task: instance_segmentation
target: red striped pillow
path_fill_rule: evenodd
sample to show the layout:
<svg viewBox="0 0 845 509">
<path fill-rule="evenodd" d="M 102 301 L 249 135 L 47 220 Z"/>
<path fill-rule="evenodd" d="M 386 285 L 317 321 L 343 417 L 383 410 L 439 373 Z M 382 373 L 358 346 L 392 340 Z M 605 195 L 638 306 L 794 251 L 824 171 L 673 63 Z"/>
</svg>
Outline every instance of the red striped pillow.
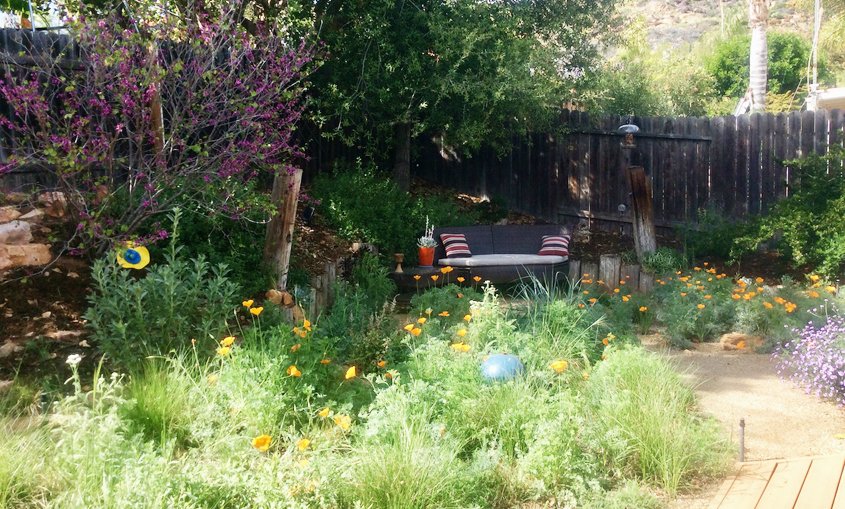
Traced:
<svg viewBox="0 0 845 509">
<path fill-rule="evenodd" d="M 471 257 L 472 255 L 468 245 L 464 234 L 456 234 L 442 233 L 440 237 L 445 249 L 447 259 L 448 258 L 467 257 Z"/>
<path fill-rule="evenodd" d="M 548 255 L 553 256 L 562 256 L 566 257 L 569 253 L 568 248 L 570 237 L 569 235 L 547 235 L 542 237 L 542 244 L 538 254 L 544 256 Z"/>
</svg>

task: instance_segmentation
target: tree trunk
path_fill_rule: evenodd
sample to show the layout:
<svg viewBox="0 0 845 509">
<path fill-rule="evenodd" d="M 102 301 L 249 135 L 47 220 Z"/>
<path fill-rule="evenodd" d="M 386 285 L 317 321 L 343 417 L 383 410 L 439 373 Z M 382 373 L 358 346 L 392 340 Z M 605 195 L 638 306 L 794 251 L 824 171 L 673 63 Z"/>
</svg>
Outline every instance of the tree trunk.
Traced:
<svg viewBox="0 0 845 509">
<path fill-rule="evenodd" d="M 302 175 L 302 169 L 296 169 L 292 176 L 285 171 L 280 172 L 275 175 L 271 199 L 277 206 L 277 212 L 267 225 L 264 250 L 264 261 L 270 268 L 276 282 L 276 289 L 282 292 L 286 289 L 294 226 Z"/>
<path fill-rule="evenodd" d="M 652 191 L 651 182 L 645 174 L 644 168 L 637 166 L 633 166 L 628 169 L 632 193 L 633 209 L 633 229 L 635 249 L 638 259 L 642 265 L 645 255 L 656 252 L 656 234 L 654 222 Z"/>
<path fill-rule="evenodd" d="M 768 11 L 767 0 L 749 0 L 749 23 L 751 30 L 751 41 L 749 63 L 749 86 L 752 101 L 751 108 L 752 113 L 765 111 L 768 67 L 767 38 Z"/>
<path fill-rule="evenodd" d="M 399 189 L 405 192 L 409 191 L 410 187 L 410 157 L 411 127 L 411 123 L 398 123 L 394 125 L 394 156 L 393 179 Z"/>
</svg>

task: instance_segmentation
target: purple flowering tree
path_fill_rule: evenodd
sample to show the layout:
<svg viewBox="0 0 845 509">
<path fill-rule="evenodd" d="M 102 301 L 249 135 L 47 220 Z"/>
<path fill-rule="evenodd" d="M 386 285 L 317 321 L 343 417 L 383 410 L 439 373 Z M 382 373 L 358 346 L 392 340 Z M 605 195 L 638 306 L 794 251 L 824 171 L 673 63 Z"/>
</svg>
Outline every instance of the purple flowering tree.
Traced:
<svg viewBox="0 0 845 509">
<path fill-rule="evenodd" d="M 242 28 L 240 2 L 233 2 L 211 15 L 206 7 L 194 9 L 189 1 L 184 17 L 136 18 L 125 12 L 97 20 L 81 18 L 71 21 L 73 41 L 78 45 L 79 58 L 70 58 L 71 46 L 56 54 L 27 54 L 0 82 L 0 95 L 10 106 L 11 115 L 0 120 L 14 140 L 8 160 L 0 168 L 0 173 L 19 166 L 38 166 L 52 171 L 78 225 L 71 245 L 99 253 L 118 240 L 133 238 L 164 212 L 188 203 L 212 214 L 237 215 L 268 204 L 255 189 L 259 181 L 269 182 L 274 176 L 292 173 L 295 160 L 302 155 L 292 137 L 302 110 L 303 79 L 311 60 L 311 52 L 303 43 L 291 44 L 283 31 L 271 26 L 259 26 L 249 33 Z M 164 237 L 168 232 L 160 231 L 153 236 Z"/>
</svg>

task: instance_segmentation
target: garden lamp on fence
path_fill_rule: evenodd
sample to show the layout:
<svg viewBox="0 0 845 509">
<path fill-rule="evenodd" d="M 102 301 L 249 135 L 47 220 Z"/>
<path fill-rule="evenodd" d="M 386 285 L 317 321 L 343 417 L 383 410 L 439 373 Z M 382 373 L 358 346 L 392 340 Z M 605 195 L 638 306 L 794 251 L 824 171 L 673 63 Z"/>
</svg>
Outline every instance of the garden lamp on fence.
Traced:
<svg viewBox="0 0 845 509">
<path fill-rule="evenodd" d="M 622 144 L 622 148 L 635 148 L 634 135 L 640 131 L 639 127 L 633 124 L 624 124 L 617 128 L 617 133 L 625 135 Z"/>
</svg>

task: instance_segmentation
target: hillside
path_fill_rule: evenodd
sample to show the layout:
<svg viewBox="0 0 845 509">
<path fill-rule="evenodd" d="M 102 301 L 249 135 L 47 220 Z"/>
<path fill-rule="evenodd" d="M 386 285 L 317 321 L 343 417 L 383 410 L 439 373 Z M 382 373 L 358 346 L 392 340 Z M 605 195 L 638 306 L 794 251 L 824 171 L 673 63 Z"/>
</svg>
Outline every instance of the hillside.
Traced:
<svg viewBox="0 0 845 509">
<path fill-rule="evenodd" d="M 740 23 L 744 26 L 747 13 L 747 0 L 682 0 L 678 1 L 666 0 L 629 0 L 621 5 L 620 11 L 627 16 L 633 18 L 640 16 L 644 19 L 648 28 L 649 44 L 653 47 L 664 45 L 675 46 L 692 43 L 699 39 L 705 32 L 718 29 L 724 25 L 728 30 Z M 792 1 L 776 0 L 770 3 L 770 26 L 775 29 L 807 32 L 811 30 L 811 14 L 792 8 Z"/>
</svg>

